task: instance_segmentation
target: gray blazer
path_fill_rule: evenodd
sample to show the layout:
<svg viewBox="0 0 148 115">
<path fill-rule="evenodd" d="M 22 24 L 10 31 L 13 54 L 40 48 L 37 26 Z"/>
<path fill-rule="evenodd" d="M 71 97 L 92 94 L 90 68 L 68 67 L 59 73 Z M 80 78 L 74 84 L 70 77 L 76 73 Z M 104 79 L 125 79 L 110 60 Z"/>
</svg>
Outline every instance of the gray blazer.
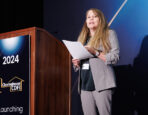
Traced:
<svg viewBox="0 0 148 115">
<path fill-rule="evenodd" d="M 101 91 L 112 88 L 116 87 L 116 82 L 115 75 L 113 70 L 112 65 L 117 63 L 119 59 L 119 46 L 117 36 L 114 30 L 109 30 L 109 39 L 111 46 L 111 50 L 106 55 L 106 62 L 105 62 L 98 58 L 90 58 L 89 61 L 92 72 L 94 82 L 95 86 L 95 88 L 97 91 Z M 78 89 L 80 93 L 80 78 L 79 76 L 78 85 Z M 103 51 L 103 46 L 102 48 L 100 44 L 100 47 L 97 49 Z"/>
</svg>

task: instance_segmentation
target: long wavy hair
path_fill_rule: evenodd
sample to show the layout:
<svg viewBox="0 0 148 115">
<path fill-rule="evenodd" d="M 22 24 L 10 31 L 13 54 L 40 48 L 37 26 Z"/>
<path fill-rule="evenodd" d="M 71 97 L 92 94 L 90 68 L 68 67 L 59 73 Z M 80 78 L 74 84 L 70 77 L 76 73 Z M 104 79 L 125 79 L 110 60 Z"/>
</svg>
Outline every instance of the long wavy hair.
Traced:
<svg viewBox="0 0 148 115">
<path fill-rule="evenodd" d="M 111 49 L 109 39 L 108 40 L 109 32 L 109 28 L 105 17 L 103 13 L 99 10 L 95 8 L 93 8 L 89 9 L 86 13 L 86 18 L 87 16 L 89 11 L 93 11 L 93 13 L 94 13 L 99 17 L 99 21 L 100 21 L 99 25 L 96 29 L 94 36 L 91 36 L 91 37 L 87 45 L 96 49 L 98 49 L 98 48 L 101 44 L 103 47 L 104 52 L 103 50 L 104 53 L 110 52 L 108 51 Z M 78 41 L 82 43 L 84 45 L 88 36 L 89 36 L 90 32 L 88 27 L 87 26 L 86 21 L 85 21 L 79 36 L 78 39 Z"/>
</svg>

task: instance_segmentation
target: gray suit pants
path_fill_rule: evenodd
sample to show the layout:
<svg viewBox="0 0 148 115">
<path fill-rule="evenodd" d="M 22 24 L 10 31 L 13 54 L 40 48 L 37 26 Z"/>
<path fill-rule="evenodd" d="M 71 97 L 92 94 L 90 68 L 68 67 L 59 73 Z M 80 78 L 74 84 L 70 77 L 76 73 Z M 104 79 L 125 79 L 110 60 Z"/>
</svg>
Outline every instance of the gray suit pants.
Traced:
<svg viewBox="0 0 148 115">
<path fill-rule="evenodd" d="M 111 115 L 112 99 L 112 90 L 105 90 L 100 92 L 94 91 L 85 91 L 81 90 L 81 97 L 82 107 L 84 115 L 97 115 L 97 109 L 99 113 L 99 115 Z"/>
</svg>

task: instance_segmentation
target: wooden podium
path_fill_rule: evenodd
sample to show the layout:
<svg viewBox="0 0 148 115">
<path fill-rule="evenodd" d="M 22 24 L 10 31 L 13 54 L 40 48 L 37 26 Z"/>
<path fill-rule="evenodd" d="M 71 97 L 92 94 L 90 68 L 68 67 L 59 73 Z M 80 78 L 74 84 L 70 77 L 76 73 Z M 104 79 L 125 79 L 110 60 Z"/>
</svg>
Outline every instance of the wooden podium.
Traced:
<svg viewBox="0 0 148 115">
<path fill-rule="evenodd" d="M 43 29 L 35 27 L 31 27 L 31 28 L 24 29 L 0 34 L 0 39 L 2 39 L 19 36 L 28 35 L 30 36 L 30 41 L 31 45 L 30 52 L 30 66 L 31 64 L 30 71 L 30 97 L 29 115 L 70 115 L 71 113 L 71 58 L 65 46 L 58 40 L 49 33 Z"/>
</svg>

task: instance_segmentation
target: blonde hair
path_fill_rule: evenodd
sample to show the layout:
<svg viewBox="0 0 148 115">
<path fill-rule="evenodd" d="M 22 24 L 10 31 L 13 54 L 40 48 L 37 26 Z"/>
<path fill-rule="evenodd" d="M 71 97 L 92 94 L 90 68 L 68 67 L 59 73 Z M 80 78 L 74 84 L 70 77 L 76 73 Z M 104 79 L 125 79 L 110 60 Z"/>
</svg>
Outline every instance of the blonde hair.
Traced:
<svg viewBox="0 0 148 115">
<path fill-rule="evenodd" d="M 98 49 L 98 48 L 100 45 L 100 43 L 103 47 L 104 52 L 103 50 L 104 53 L 110 52 L 108 51 L 111 49 L 110 44 L 108 39 L 109 33 L 109 28 L 107 22 L 103 13 L 99 10 L 95 8 L 93 8 L 89 9 L 86 13 L 86 18 L 89 11 L 93 11 L 93 13 L 94 13 L 99 17 L 100 23 L 95 32 L 94 36 L 91 37 L 88 43 L 89 46 L 94 48 L 97 49 Z M 86 20 L 82 28 L 82 29 L 78 38 L 78 41 L 82 43 L 84 45 L 88 36 L 89 36 L 89 32 L 90 33 L 86 23 Z"/>
</svg>

